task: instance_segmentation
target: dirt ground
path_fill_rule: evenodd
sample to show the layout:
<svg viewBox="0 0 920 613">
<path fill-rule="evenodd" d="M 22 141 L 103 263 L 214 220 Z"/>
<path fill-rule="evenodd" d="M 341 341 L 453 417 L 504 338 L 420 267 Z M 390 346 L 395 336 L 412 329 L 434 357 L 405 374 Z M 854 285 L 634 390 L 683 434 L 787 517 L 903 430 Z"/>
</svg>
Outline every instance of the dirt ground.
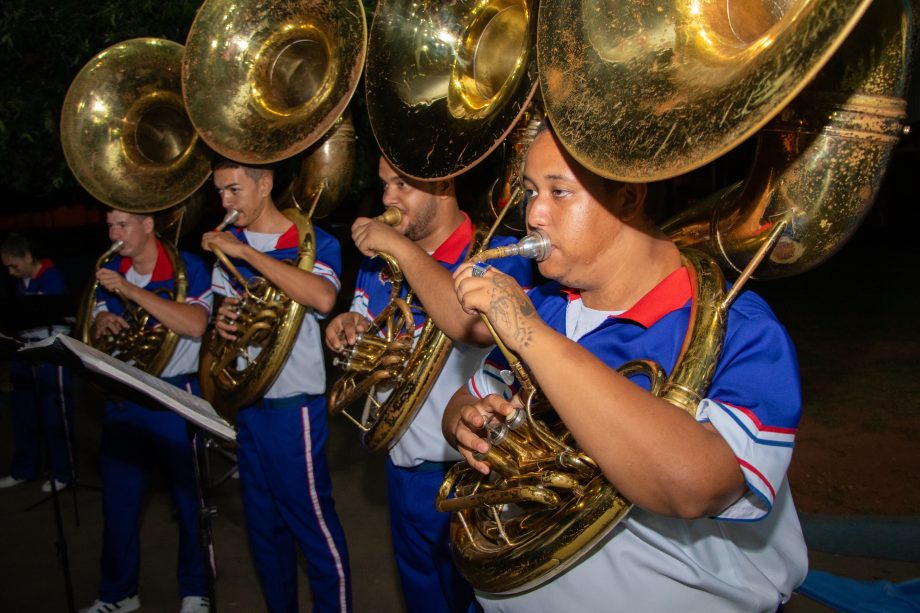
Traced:
<svg viewBox="0 0 920 613">
<path fill-rule="evenodd" d="M 766 297 L 789 330 L 799 353 L 803 398 L 803 413 L 789 476 L 799 512 L 836 515 L 916 516 L 920 511 L 920 459 L 917 443 L 920 438 L 920 333 L 915 306 L 920 298 L 920 274 L 910 266 L 912 247 L 872 243 L 846 249 L 820 269 L 792 279 L 758 283 L 756 290 Z"/>
</svg>

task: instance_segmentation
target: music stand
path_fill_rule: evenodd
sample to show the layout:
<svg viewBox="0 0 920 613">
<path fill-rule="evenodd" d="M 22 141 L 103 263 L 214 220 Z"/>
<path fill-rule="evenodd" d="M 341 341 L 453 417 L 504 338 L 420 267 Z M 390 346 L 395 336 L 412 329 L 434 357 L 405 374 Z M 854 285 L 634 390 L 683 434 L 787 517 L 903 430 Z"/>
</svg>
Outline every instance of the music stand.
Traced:
<svg viewBox="0 0 920 613">
<path fill-rule="evenodd" d="M 44 426 L 44 401 L 43 397 L 46 392 L 42 389 L 39 379 L 39 368 L 44 361 L 30 360 L 32 364 L 33 393 L 37 403 L 39 431 L 46 435 L 40 438 L 42 447 L 41 454 L 45 461 L 48 473 L 48 481 L 51 487 L 51 493 L 31 504 L 24 509 L 27 512 L 31 511 L 48 501 L 54 499 L 60 491 L 53 471 L 50 440 Z M 66 412 L 66 408 L 62 406 L 62 418 L 65 428 L 65 437 L 68 447 L 68 457 L 71 468 L 71 481 L 66 487 L 71 493 L 76 526 L 81 525 L 77 495 L 79 489 L 84 487 L 97 491 L 102 490 L 100 486 L 83 483 L 78 476 L 76 466 L 76 455 L 73 447 L 74 441 L 70 433 L 72 426 Z M 73 396 L 67 400 L 74 403 Z M 70 367 L 63 367 L 73 371 Z M 63 366 L 59 364 L 52 364 L 58 366 Z"/>
<path fill-rule="evenodd" d="M 68 606 L 68 610 L 75 611 L 72 589 L 72 580 L 70 572 L 69 557 L 58 494 L 51 465 L 51 457 L 48 443 L 45 439 L 44 416 L 44 408 L 41 402 L 42 394 L 38 380 L 37 363 L 32 360 L 32 376 L 35 396 L 37 400 L 37 416 L 41 451 L 40 455 L 48 465 L 52 490 L 51 495 L 28 507 L 27 511 L 47 500 L 52 501 L 57 538 L 55 545 L 55 551 L 64 573 L 64 577 Z M 4 359 L 8 359 L 14 356 L 22 356 L 20 351 L 26 345 L 18 340 L 0 334 L 0 350 Z M 77 509 L 76 498 L 74 498 L 75 514 Z"/>
<path fill-rule="evenodd" d="M 94 383 L 101 384 L 109 392 L 148 407 L 172 410 L 192 424 L 228 441 L 235 441 L 236 433 L 233 427 L 219 415 L 208 402 L 68 336 L 58 335 L 35 343 L 24 345 L 17 350 L 17 354 L 27 359 L 67 366 Z M 213 565 L 210 524 L 213 511 L 206 503 L 202 494 L 199 515 L 202 542 L 211 571 L 209 578 L 209 594 L 212 611 L 216 611 L 216 595 L 214 587 L 215 569 Z M 61 551 L 69 608 L 74 611 L 72 588 L 63 530 L 56 504 L 56 509 L 60 542 L 64 545 Z M 202 492 L 198 466 L 199 458 L 196 452 L 195 472 L 199 487 Z"/>
<path fill-rule="evenodd" d="M 70 329 L 72 324 L 72 302 L 68 294 L 19 294 L 9 298 L 10 316 L 4 322 L 4 326 L 16 331 L 20 335 L 24 334 L 45 338 Z M 27 507 L 27 511 L 35 508 L 56 494 L 56 486 L 50 452 L 51 442 L 46 440 L 47 433 L 44 422 L 44 397 L 45 392 L 39 384 L 39 369 L 41 362 L 32 360 L 33 393 L 39 413 L 37 417 L 43 445 L 41 456 L 46 461 L 52 490 L 51 495 Z M 74 493 L 73 500 L 77 526 L 80 522 L 76 494 L 79 485 L 76 472 L 76 459 L 71 440 L 72 425 L 66 413 L 65 407 L 62 406 L 62 418 L 68 447 L 68 458 L 71 468 L 71 488 Z M 4 357 L 9 358 L 26 342 L 4 336 Z"/>
</svg>

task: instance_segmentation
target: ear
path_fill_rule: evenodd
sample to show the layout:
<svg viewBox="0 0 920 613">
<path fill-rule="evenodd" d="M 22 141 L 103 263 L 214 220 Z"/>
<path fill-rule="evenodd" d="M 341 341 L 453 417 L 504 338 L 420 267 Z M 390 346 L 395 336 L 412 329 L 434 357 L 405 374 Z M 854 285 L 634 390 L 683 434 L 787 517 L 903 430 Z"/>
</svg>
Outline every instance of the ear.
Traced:
<svg viewBox="0 0 920 613">
<path fill-rule="evenodd" d="M 271 195 L 273 184 L 273 174 L 269 172 L 263 172 L 258 179 L 258 184 L 259 196 L 263 198 Z"/>
<path fill-rule="evenodd" d="M 643 212 L 647 194 L 647 187 L 645 183 L 622 183 L 620 189 L 621 198 L 620 207 L 620 216 L 621 220 L 626 221 L 633 220 Z"/>
<path fill-rule="evenodd" d="M 142 226 L 146 234 L 150 234 L 154 232 L 155 228 L 155 225 L 153 217 L 154 216 L 148 215 L 143 217 L 142 222 Z"/>
<path fill-rule="evenodd" d="M 455 196 L 454 186 L 454 182 L 451 178 L 447 180 L 441 180 L 437 181 L 436 186 L 436 192 L 439 197 L 444 198 L 450 198 Z"/>
</svg>

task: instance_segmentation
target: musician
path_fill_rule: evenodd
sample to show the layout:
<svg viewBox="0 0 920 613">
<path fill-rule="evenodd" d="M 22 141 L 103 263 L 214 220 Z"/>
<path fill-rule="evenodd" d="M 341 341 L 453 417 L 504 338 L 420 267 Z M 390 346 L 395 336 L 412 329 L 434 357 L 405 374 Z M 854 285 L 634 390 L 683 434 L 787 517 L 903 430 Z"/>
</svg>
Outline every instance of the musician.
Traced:
<svg viewBox="0 0 920 613">
<path fill-rule="evenodd" d="M 345 611 L 351 609 L 350 570 L 344 533 L 334 507 L 329 470 L 324 449 L 328 433 L 325 397 L 325 373 L 318 319 L 333 309 L 340 285 L 341 253 L 337 239 L 316 227 L 316 256 L 312 271 L 305 271 L 282 261 L 297 259 L 299 237 L 295 225 L 277 209 L 272 199 L 273 173 L 269 168 L 247 166 L 223 159 L 214 164 L 214 182 L 224 208 L 240 212 L 232 232 L 207 232 L 202 239 L 203 249 L 220 248 L 245 277 L 262 276 L 308 309 L 293 347 L 274 383 L 259 402 L 238 412 L 238 463 L 250 546 L 269 612 L 297 611 L 296 546 L 300 547 L 305 557 L 315 611 Z M 236 305 L 242 288 L 221 266 L 215 265 L 212 279 L 214 291 L 225 297 L 215 327 L 222 336 L 232 340 L 238 332 Z"/>
<path fill-rule="evenodd" d="M 360 264 L 351 311 L 334 318 L 326 328 L 326 346 L 338 352 L 355 343 L 357 333 L 366 331 L 374 317 L 388 306 L 392 285 L 384 270 L 385 262 L 372 256 L 381 251 L 396 258 L 407 282 L 436 325 L 449 337 L 460 342 L 452 347 L 445 366 L 406 432 L 390 446 L 387 464 L 388 494 L 392 539 L 406 607 L 409 612 L 463 611 L 474 605 L 472 589 L 454 567 L 449 554 L 449 517 L 434 510 L 433 500 L 448 468 L 461 458 L 444 440 L 439 431 L 442 409 L 458 385 L 463 383 L 488 350 L 477 347 L 492 343 L 492 336 L 474 324 L 478 318 L 462 311 L 453 291 L 451 273 L 467 256 L 473 236 L 473 224 L 459 207 L 453 180 L 421 182 L 404 177 L 381 156 L 378 171 L 383 187 L 383 205 L 398 209 L 403 216 L 395 227 L 360 216 L 352 225 L 352 236 L 358 249 L 365 257 Z M 518 256 L 495 263 L 524 286 L 531 284 L 531 264 Z M 509 237 L 495 237 L 490 245 L 506 245 L 515 241 Z M 425 317 L 419 313 L 414 324 L 419 332 Z M 409 288 L 403 287 L 403 299 Z"/>
<path fill-rule="evenodd" d="M 169 487 L 179 527 L 179 559 L 177 571 L 182 613 L 208 612 L 208 563 L 199 539 L 199 493 L 195 473 L 193 445 L 184 419 L 174 412 L 147 408 L 128 400 L 105 402 L 100 459 L 102 477 L 104 522 L 99 599 L 85 612 L 100 613 L 133 611 L 140 607 L 138 579 L 140 561 L 139 526 L 146 490 L 154 471 L 160 471 Z M 197 371 L 201 337 L 206 329 L 213 300 L 207 268 L 199 257 L 180 251 L 188 283 L 187 297 L 180 303 L 158 292 L 175 289 L 175 271 L 154 227 L 154 217 L 111 209 L 106 216 L 110 240 L 124 242 L 116 257 L 97 271 L 98 287 L 92 333 L 94 339 L 129 327 L 125 303 L 143 308 L 154 320 L 147 325 L 163 325 L 181 336 L 160 377 L 165 381 L 192 393 L 198 393 Z"/>
<path fill-rule="evenodd" d="M 42 492 L 51 492 L 53 477 L 56 489 L 66 488 L 75 479 L 72 383 L 72 374 L 69 369 L 50 363 L 35 364 L 15 357 L 10 363 L 10 377 L 12 386 L 11 407 L 14 451 L 9 475 L 0 479 L 0 488 L 12 487 L 39 476 L 42 463 L 40 437 L 44 437 L 48 450 L 50 478 L 41 485 Z M 67 288 L 63 275 L 50 259 L 36 259 L 30 241 L 22 235 L 10 234 L 4 240 L 0 249 L 3 265 L 17 281 L 12 305 L 17 329 L 16 336 L 23 342 L 37 342 L 55 334 L 68 334 L 70 329 L 59 314 L 67 310 Z"/>
<path fill-rule="evenodd" d="M 646 185 L 608 181 L 588 172 L 564 151 L 550 129 L 539 134 L 526 157 L 525 182 L 529 200 L 527 222 L 549 235 L 553 250 L 538 268 L 551 282 L 526 293 L 498 271 L 464 264 L 455 273 L 456 292 L 465 309 L 486 314 L 509 349 L 527 364 L 544 394 L 581 447 L 636 508 L 601 542 L 565 572 L 534 589 L 506 597 L 479 593 L 478 598 L 487 611 L 631 610 L 776 611 L 806 575 L 806 551 L 786 476 L 801 408 L 796 358 L 791 341 L 766 304 L 752 292 L 743 292 L 730 309 L 724 347 L 706 396 L 693 416 L 648 392 L 645 377 L 626 379 L 613 369 L 635 358 L 654 359 L 670 372 L 683 343 L 690 307 L 689 277 L 675 245 L 653 224 L 645 210 Z M 503 369 L 501 355 L 494 353 L 486 364 L 453 398 L 443 417 L 444 435 L 474 468 L 487 474 L 490 468 L 472 455 L 487 449 L 483 420 L 504 419 L 520 401 L 502 381 L 488 375 Z"/>
</svg>

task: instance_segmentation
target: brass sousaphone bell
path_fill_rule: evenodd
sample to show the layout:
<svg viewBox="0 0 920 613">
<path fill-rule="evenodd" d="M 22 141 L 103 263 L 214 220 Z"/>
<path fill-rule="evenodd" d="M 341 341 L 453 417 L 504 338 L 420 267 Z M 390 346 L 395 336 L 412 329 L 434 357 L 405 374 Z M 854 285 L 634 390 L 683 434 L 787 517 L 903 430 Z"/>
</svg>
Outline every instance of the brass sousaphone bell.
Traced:
<svg viewBox="0 0 920 613">
<path fill-rule="evenodd" d="M 183 216 L 192 209 L 197 215 L 203 201 L 198 191 L 210 174 L 209 154 L 191 124 L 182 103 L 180 77 L 183 47 L 171 41 L 152 38 L 136 38 L 118 43 L 97 54 L 78 73 L 67 92 L 61 114 L 61 141 L 66 160 L 78 182 L 95 198 L 116 209 L 137 214 L 161 213 L 156 216 L 158 234 L 180 233 Z M 178 335 L 161 326 L 148 327 L 149 314 L 133 305 L 125 305 L 130 327 L 115 338 L 91 339 L 90 334 L 97 283 L 93 278 L 84 290 L 79 304 L 75 331 L 78 338 L 156 375 L 165 367 L 178 341 Z M 184 302 L 186 287 L 184 267 L 171 239 L 161 240 L 175 271 L 175 289 L 170 298 Z M 112 247 L 97 261 L 96 270 L 118 252 Z"/>
<path fill-rule="evenodd" d="M 152 38 L 137 38 L 116 44 L 99 53 L 84 66 L 71 84 L 63 104 L 60 127 L 62 146 L 68 164 L 79 183 L 98 200 L 116 209 L 136 213 L 151 213 L 171 207 L 188 197 L 204 184 L 210 173 L 209 155 L 188 118 L 181 96 L 181 61 L 184 47 L 171 41 Z"/>
<path fill-rule="evenodd" d="M 278 201 L 278 208 L 296 224 L 301 245 L 295 266 L 312 271 L 316 253 L 311 215 L 325 215 L 348 188 L 353 167 L 354 130 L 343 114 L 357 86 L 366 57 L 366 24 L 360 0 L 276 0 L 260 1 L 206 0 L 200 8 L 188 35 L 182 66 L 182 93 L 192 122 L 204 141 L 220 155 L 247 165 L 269 164 L 308 150 L 301 167 L 301 174 Z M 240 331 L 234 343 L 215 335 L 203 350 L 200 359 L 201 392 L 224 416 L 233 421 L 236 411 L 262 396 L 278 376 L 296 340 L 307 309 L 259 276 L 240 281 L 244 288 L 237 323 Z M 219 260 L 233 273 L 232 263 L 215 250 Z"/>
<path fill-rule="evenodd" d="M 713 1 L 649 3 L 638 0 L 542 0 L 538 23 L 538 64 L 545 109 L 560 140 L 572 156 L 596 174 L 623 181 L 655 181 L 677 176 L 713 160 L 762 129 L 755 165 L 745 183 L 716 194 L 710 201 L 666 223 L 666 229 L 682 249 L 695 286 L 707 291 L 694 291 L 691 322 L 680 356 L 671 374 L 650 362 L 653 393 L 694 414 L 719 358 L 726 312 L 741 286 L 754 271 L 766 277 L 793 274 L 819 264 L 845 242 L 871 203 L 905 119 L 904 95 L 918 16 L 910 2 L 855 0 L 769 2 Z M 453 557 L 463 575 L 480 591 L 508 594 L 536 587 L 565 571 L 625 517 L 631 506 L 580 453 L 578 443 L 553 414 L 531 415 L 529 398 L 525 428 L 492 445 L 493 472 L 488 478 L 462 465 L 451 470 L 437 499 L 439 509 L 454 511 L 451 530 Z M 741 275 L 728 295 L 717 264 Z"/>
<path fill-rule="evenodd" d="M 874 200 L 906 117 L 905 95 L 917 14 L 910 0 L 842 0 L 770 2 L 726 1 L 675 2 L 659 12 L 653 4 L 612 0 L 584 0 L 574 7 L 568 2 L 550 1 L 541 3 L 538 61 L 546 109 L 562 143 L 581 164 L 602 176 L 623 181 L 655 181 L 679 176 L 718 158 L 752 135 L 758 134 L 757 154 L 747 179 L 668 221 L 663 228 L 683 247 L 694 246 L 714 256 L 724 270 L 737 275 L 774 233 L 777 245 L 755 272 L 759 279 L 789 276 L 811 269 L 829 258 L 852 235 Z"/>
<path fill-rule="evenodd" d="M 537 89 L 536 59 L 534 45 L 536 30 L 535 3 L 528 0 L 442 1 L 380 0 L 371 28 L 366 76 L 367 109 L 371 127 L 382 152 L 391 165 L 405 175 L 421 180 L 445 179 L 459 175 L 481 161 L 504 140 L 526 108 Z"/>
<path fill-rule="evenodd" d="M 475 166 L 504 141 L 528 108 L 537 88 L 534 46 L 536 25 L 533 1 L 520 0 L 461 1 L 448 4 L 436 1 L 382 0 L 378 3 L 369 38 L 366 74 L 366 97 L 370 124 L 384 157 L 404 175 L 425 181 L 452 178 Z M 387 254 L 377 254 L 386 260 L 392 285 L 390 302 L 344 359 L 335 361 L 345 372 L 329 393 L 329 412 L 347 416 L 361 429 L 363 445 L 374 450 L 387 448 L 401 436 L 420 409 L 446 361 L 452 342 L 427 318 L 417 335 L 414 314 L 424 311 L 410 288 L 402 299 L 403 279 L 398 263 Z M 470 248 L 474 251 L 486 242 L 512 207 L 505 207 L 490 231 L 478 230 Z M 346 411 L 359 397 L 365 399 L 364 414 L 357 420 Z"/>
</svg>

